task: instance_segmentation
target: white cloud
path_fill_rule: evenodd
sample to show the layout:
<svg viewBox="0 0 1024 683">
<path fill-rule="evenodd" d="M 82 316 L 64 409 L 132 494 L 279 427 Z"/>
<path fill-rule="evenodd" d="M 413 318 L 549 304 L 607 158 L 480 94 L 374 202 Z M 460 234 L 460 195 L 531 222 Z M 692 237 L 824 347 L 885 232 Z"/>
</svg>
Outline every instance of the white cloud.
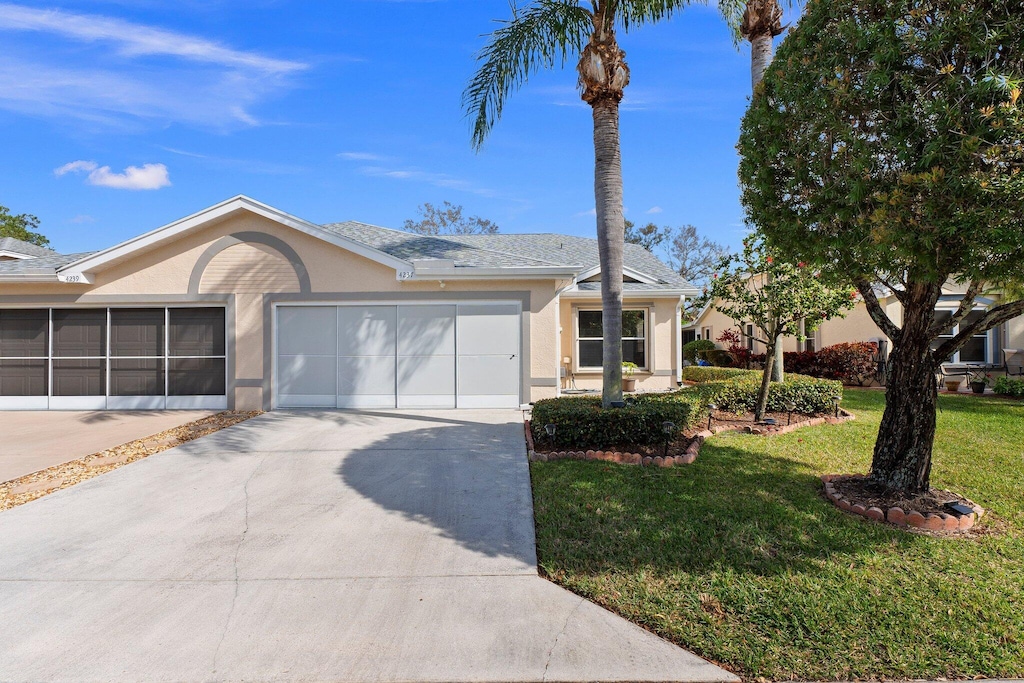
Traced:
<svg viewBox="0 0 1024 683">
<path fill-rule="evenodd" d="M 6 51 L 0 63 L 0 109 L 67 122 L 78 121 L 101 127 L 139 127 L 141 122 L 183 123 L 218 129 L 249 127 L 262 124 L 252 108 L 291 85 L 298 74 L 309 67 L 304 63 L 270 57 L 251 51 L 237 50 L 205 38 L 108 17 L 57 10 L 45 10 L 0 2 L 0 34 L 14 32 L 42 34 L 51 38 L 40 51 L 13 40 L 2 40 Z"/>
<path fill-rule="evenodd" d="M 73 224 L 90 224 L 95 222 L 95 218 L 89 215 L 84 214 L 80 214 L 75 216 L 68 221 Z"/>
<path fill-rule="evenodd" d="M 45 32 L 84 42 L 104 41 L 116 44 L 120 53 L 126 56 L 171 56 L 187 60 L 256 70 L 271 73 L 287 73 L 306 68 L 302 63 L 265 57 L 255 53 L 235 50 L 205 39 L 113 18 L 84 14 L 77 14 L 54 9 L 45 10 L 0 2 L 0 29 Z"/>
<path fill-rule="evenodd" d="M 663 209 L 659 206 L 656 206 L 652 207 L 645 212 L 648 214 L 658 214 L 663 213 Z"/>
<path fill-rule="evenodd" d="M 368 161 L 377 162 L 385 160 L 385 157 L 377 154 L 365 152 L 342 152 L 337 155 L 340 158 L 351 161 Z"/>
<path fill-rule="evenodd" d="M 574 217 L 596 217 L 596 208 L 591 208 L 591 209 L 574 214 Z"/>
<path fill-rule="evenodd" d="M 71 172 L 78 172 L 82 171 L 87 172 L 97 169 L 98 165 L 94 162 L 90 161 L 78 160 L 76 161 L 70 162 L 54 170 L 55 175 L 59 177 Z"/>
<path fill-rule="evenodd" d="M 83 172 L 88 174 L 86 182 L 91 185 L 117 189 L 136 190 L 155 190 L 171 185 L 167 168 L 163 163 L 145 164 L 140 167 L 134 166 L 128 166 L 122 173 L 112 172 L 109 166 L 98 166 L 97 162 L 78 160 L 64 165 L 54 171 L 58 177 L 73 172 Z"/>
<path fill-rule="evenodd" d="M 393 169 L 377 166 L 365 166 L 358 169 L 361 174 L 372 177 L 379 177 L 402 180 L 422 182 L 438 187 L 455 190 L 492 198 L 497 196 L 497 192 L 489 188 L 477 186 L 470 181 L 458 178 L 447 174 L 423 171 L 414 169 Z"/>
</svg>

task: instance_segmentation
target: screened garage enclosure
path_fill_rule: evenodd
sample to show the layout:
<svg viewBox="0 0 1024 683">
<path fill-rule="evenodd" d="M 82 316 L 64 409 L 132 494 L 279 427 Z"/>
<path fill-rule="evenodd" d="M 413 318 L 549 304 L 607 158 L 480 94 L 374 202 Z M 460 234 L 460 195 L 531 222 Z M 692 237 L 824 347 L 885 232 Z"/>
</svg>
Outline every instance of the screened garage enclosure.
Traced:
<svg viewBox="0 0 1024 683">
<path fill-rule="evenodd" d="M 226 409 L 226 337 L 224 308 L 199 307 L 113 308 L 62 308 L 0 310 L 0 409 Z"/>
<path fill-rule="evenodd" d="M 276 310 L 275 407 L 402 408 L 517 408 L 521 403 L 521 309 L 517 302 L 449 304 L 365 305 L 281 305 Z"/>
</svg>

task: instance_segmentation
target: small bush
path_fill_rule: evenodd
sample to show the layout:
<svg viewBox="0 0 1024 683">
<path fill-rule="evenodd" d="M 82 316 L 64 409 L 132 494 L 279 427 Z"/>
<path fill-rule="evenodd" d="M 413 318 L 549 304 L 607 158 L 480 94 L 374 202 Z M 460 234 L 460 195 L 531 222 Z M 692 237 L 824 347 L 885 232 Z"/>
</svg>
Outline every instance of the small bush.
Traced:
<svg viewBox="0 0 1024 683">
<path fill-rule="evenodd" d="M 663 422 L 672 421 L 680 431 L 693 427 L 706 412 L 700 396 L 692 391 L 637 396 L 635 405 L 614 409 L 603 409 L 599 397 L 563 397 L 537 401 L 533 407 L 531 426 L 535 445 L 545 447 L 552 444 L 543 427 L 548 424 L 557 425 L 553 443 L 556 448 L 581 449 L 595 449 L 618 445 L 656 445 L 664 442 Z"/>
<path fill-rule="evenodd" d="M 733 355 L 729 351 L 717 349 L 710 350 L 699 352 L 712 366 L 726 368 L 730 368 L 736 366 L 736 361 Z"/>
<path fill-rule="evenodd" d="M 682 369 L 682 379 L 691 382 L 702 383 L 749 376 L 750 377 L 759 378 L 761 373 L 757 371 L 734 368 L 689 366 Z"/>
<path fill-rule="evenodd" d="M 810 373 L 814 376 L 839 380 L 846 384 L 863 384 L 874 375 L 876 368 L 874 356 L 878 349 L 876 343 L 864 342 L 843 343 L 823 348 L 817 353 L 816 372 Z"/>
<path fill-rule="evenodd" d="M 1020 398 L 1024 398 L 1024 379 L 1019 379 L 1003 376 L 996 379 L 993 388 L 994 392 L 999 395 Z"/>
<path fill-rule="evenodd" d="M 698 359 L 698 352 L 712 350 L 716 348 L 715 344 L 710 340 L 705 340 L 699 339 L 687 343 L 683 347 L 683 352 L 684 358 L 692 363 L 696 363 Z"/>
<path fill-rule="evenodd" d="M 834 411 L 834 399 L 842 396 L 843 386 L 839 381 L 821 379 L 794 374 L 788 374 L 783 383 L 770 383 L 767 409 L 771 412 L 787 412 L 787 406 L 791 401 L 796 407 L 796 412 L 804 414 L 826 414 Z M 752 412 L 756 404 L 760 383 L 759 373 L 753 371 L 752 376 L 744 376 L 700 384 L 695 389 L 700 396 L 704 404 L 713 403 L 721 410 L 739 413 Z"/>
</svg>

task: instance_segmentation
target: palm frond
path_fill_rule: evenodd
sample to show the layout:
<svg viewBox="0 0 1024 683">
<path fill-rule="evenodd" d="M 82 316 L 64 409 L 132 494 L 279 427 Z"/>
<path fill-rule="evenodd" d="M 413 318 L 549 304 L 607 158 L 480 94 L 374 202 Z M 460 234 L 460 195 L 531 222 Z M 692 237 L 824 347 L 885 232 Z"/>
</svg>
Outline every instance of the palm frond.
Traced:
<svg viewBox="0 0 1024 683">
<path fill-rule="evenodd" d="M 632 29 L 645 24 L 655 23 L 669 18 L 676 12 L 691 4 L 707 4 L 707 0 L 614 0 L 614 10 L 618 24 L 627 32 Z"/>
<path fill-rule="evenodd" d="M 462 102 L 468 117 L 473 119 L 472 144 L 478 150 L 501 115 L 505 101 L 512 91 L 521 87 L 532 74 L 541 69 L 564 65 L 568 60 L 581 52 L 593 30 L 592 13 L 572 0 L 536 0 L 523 8 L 513 8 L 513 18 L 489 35 L 488 42 L 478 55 L 477 60 L 481 65 L 463 93 Z"/>
</svg>

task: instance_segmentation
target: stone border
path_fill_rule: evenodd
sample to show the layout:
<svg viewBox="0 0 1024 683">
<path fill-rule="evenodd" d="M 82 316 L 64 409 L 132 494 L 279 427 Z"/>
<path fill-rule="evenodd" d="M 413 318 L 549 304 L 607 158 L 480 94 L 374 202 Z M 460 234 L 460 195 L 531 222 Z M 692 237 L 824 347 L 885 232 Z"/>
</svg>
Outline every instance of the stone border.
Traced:
<svg viewBox="0 0 1024 683">
<path fill-rule="evenodd" d="M 913 511 L 908 514 L 901 507 L 892 507 L 885 510 L 853 503 L 837 492 L 832 482 L 862 476 L 863 475 L 821 475 L 826 498 L 841 510 L 879 522 L 883 522 L 902 528 L 908 527 L 938 533 L 948 534 L 961 533 L 970 530 L 985 513 L 984 508 L 965 498 L 975 512 L 959 517 L 945 513 L 923 515 L 921 512 Z"/>
<path fill-rule="evenodd" d="M 560 451 L 546 454 L 536 452 L 531 429 L 531 420 L 523 420 L 528 451 L 528 460 L 536 462 L 545 462 L 569 459 L 578 460 L 595 460 L 644 466 L 670 467 L 693 464 L 697 458 L 704 441 L 714 435 L 725 432 L 743 432 L 761 435 L 771 435 L 788 433 L 804 427 L 826 424 L 838 424 L 855 419 L 854 415 L 842 409 L 840 417 L 820 417 L 803 420 L 788 425 L 764 426 L 759 427 L 735 425 L 712 426 L 711 430 L 703 430 L 695 434 L 684 455 L 663 457 L 659 456 L 644 456 L 640 454 L 598 450 L 576 451 Z"/>
</svg>

